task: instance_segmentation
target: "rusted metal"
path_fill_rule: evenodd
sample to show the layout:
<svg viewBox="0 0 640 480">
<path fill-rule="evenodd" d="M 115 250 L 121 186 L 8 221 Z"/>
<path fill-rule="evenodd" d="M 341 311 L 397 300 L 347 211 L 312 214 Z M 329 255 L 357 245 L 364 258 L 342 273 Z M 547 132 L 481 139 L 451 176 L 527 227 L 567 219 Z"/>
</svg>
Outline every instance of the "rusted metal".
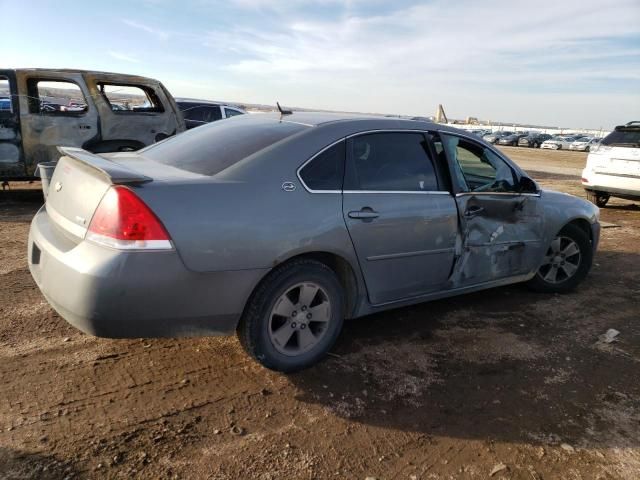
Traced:
<svg viewBox="0 0 640 480">
<path fill-rule="evenodd" d="M 12 180 L 32 178 L 36 173 L 38 163 L 57 161 L 60 155 L 57 146 L 79 147 L 92 152 L 103 152 L 136 150 L 185 130 L 184 121 L 172 96 L 158 80 L 140 76 L 93 71 L 64 69 L 24 69 L 0 70 L 0 97 L 10 98 L 10 108 L 0 109 L 0 180 Z M 112 88 L 135 89 L 148 98 L 148 102 L 125 109 L 107 97 L 105 86 Z M 38 93 L 37 82 L 58 82 L 62 85 L 73 84 L 77 89 L 77 98 L 71 96 L 51 101 Z"/>
</svg>

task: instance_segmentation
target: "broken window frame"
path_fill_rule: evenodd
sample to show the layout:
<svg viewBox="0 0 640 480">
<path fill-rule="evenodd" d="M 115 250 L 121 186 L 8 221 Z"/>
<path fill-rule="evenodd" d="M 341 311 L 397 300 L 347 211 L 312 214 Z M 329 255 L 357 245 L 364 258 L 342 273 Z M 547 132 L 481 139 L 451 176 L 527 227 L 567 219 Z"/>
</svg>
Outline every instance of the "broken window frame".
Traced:
<svg viewBox="0 0 640 480">
<path fill-rule="evenodd" d="M 31 114 L 53 116 L 80 117 L 85 116 L 89 111 L 91 103 L 87 100 L 87 96 L 79 83 L 71 79 L 62 77 L 31 77 L 26 80 L 28 96 L 28 112 Z M 80 93 L 86 106 L 85 110 L 79 111 L 61 111 L 63 110 L 45 111 L 42 110 L 42 100 L 39 92 L 38 85 L 40 82 L 63 83 L 75 85 Z"/>
<path fill-rule="evenodd" d="M 166 108 L 153 88 L 147 85 L 131 83 L 125 83 L 105 81 L 97 81 L 95 85 L 99 93 L 108 106 L 111 112 L 118 115 L 153 115 L 166 112 Z M 137 110 L 122 110 L 114 109 L 111 101 L 104 91 L 104 86 L 121 87 L 135 88 L 140 89 L 149 102 L 153 105 L 153 109 Z"/>
</svg>

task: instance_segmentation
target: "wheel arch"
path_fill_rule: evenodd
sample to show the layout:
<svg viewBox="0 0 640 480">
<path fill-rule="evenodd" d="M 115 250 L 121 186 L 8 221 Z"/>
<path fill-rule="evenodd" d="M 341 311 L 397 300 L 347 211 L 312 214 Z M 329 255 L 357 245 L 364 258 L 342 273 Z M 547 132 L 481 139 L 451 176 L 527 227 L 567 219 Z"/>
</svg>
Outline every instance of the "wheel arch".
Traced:
<svg viewBox="0 0 640 480">
<path fill-rule="evenodd" d="M 593 232 L 591 227 L 591 223 L 586 219 L 582 217 L 578 217 L 572 219 L 565 224 L 562 228 L 563 228 L 567 225 L 574 225 L 581 229 L 588 237 L 591 243 L 593 243 Z"/>
<path fill-rule="evenodd" d="M 310 251 L 293 255 L 280 262 L 276 266 L 280 266 L 298 260 L 303 259 L 314 260 L 327 266 L 336 274 L 345 294 L 345 318 L 353 318 L 357 313 L 361 297 L 365 291 L 364 285 L 353 266 L 345 257 L 336 253 L 327 251 Z M 264 282 L 269 281 L 274 269 L 271 269 L 257 282 L 247 300 L 245 307 L 250 304 L 251 300 L 256 292 Z"/>
</svg>

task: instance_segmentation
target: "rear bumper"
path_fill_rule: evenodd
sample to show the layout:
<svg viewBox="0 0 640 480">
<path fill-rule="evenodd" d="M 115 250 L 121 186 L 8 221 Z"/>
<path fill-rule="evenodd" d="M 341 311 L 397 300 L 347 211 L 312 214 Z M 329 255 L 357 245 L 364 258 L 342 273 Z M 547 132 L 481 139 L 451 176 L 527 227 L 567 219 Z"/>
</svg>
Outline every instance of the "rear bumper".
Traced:
<svg viewBox="0 0 640 480">
<path fill-rule="evenodd" d="M 632 175 L 621 175 L 596 173 L 590 170 L 584 169 L 582 173 L 582 184 L 585 189 L 589 191 L 608 193 L 614 196 L 621 196 L 628 199 L 635 199 L 640 198 L 640 177 Z"/>
<path fill-rule="evenodd" d="M 69 323 L 86 333 L 101 337 L 122 338 L 194 336 L 230 334 L 234 332 L 248 297 L 256 284 L 266 271 L 262 269 L 204 273 L 197 273 L 187 270 L 176 251 L 136 252 L 124 252 L 99 246 L 86 241 L 72 243 L 50 223 L 46 210 L 41 209 L 33 219 L 29 235 L 28 254 L 29 269 L 35 281 L 49 303 Z"/>
</svg>

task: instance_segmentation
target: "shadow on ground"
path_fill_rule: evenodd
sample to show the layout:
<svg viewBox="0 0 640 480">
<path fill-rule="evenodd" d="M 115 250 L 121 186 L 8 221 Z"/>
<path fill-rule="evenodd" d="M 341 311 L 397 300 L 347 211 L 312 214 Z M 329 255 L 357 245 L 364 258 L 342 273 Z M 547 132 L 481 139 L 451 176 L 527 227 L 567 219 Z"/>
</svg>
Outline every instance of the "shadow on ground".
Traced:
<svg viewBox="0 0 640 480">
<path fill-rule="evenodd" d="M 40 453 L 29 453 L 0 447 L 0 480 L 24 480 L 28 479 L 49 480 L 61 480 L 67 478 L 81 479 L 84 476 L 79 476 L 77 471 L 74 470 L 69 463 L 57 459 L 56 457 Z"/>
<path fill-rule="evenodd" d="M 586 447 L 640 447 L 640 391 L 637 380 L 640 376 L 640 327 L 637 321 L 640 301 L 629 302 L 629 292 L 619 285 L 638 285 L 639 256 L 604 251 L 597 259 L 604 267 L 597 268 L 577 292 L 563 296 L 532 293 L 523 286 L 505 287 L 387 312 L 348 322 L 331 357 L 319 366 L 290 377 L 300 390 L 299 400 L 324 406 L 336 414 L 370 425 L 448 437 L 545 444 L 569 443 Z M 596 344 L 598 336 L 610 327 L 622 332 L 619 342 L 609 345 Z"/>
</svg>

